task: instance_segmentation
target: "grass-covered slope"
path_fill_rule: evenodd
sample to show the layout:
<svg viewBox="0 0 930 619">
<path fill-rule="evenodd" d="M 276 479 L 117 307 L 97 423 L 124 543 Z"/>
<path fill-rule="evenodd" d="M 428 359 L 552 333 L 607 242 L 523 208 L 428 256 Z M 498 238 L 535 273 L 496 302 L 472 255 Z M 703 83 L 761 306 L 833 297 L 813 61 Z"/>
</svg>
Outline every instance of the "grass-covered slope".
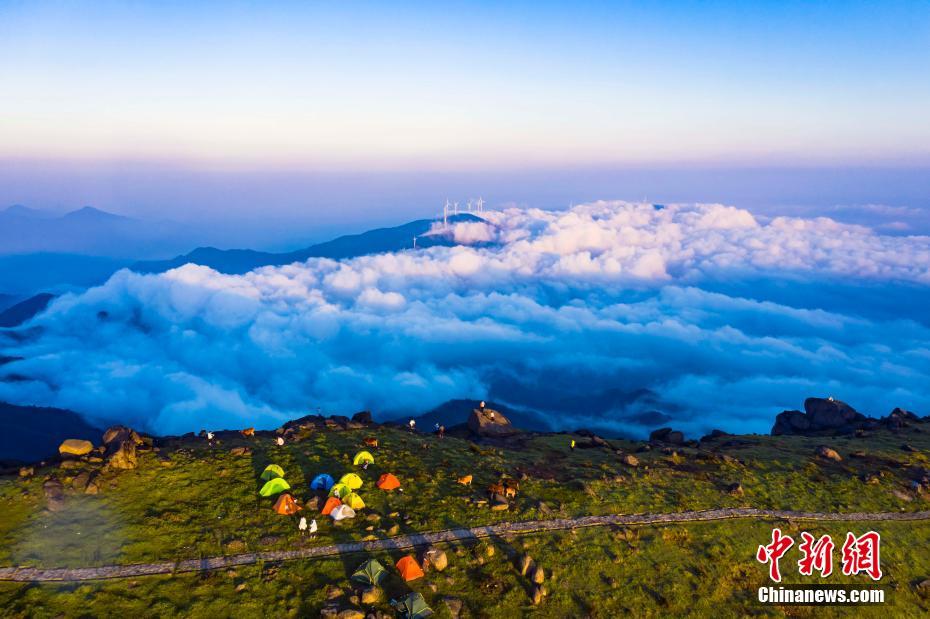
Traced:
<svg viewBox="0 0 930 619">
<path fill-rule="evenodd" d="M 225 433 L 217 446 L 197 438 L 156 441 L 157 449 L 141 453 L 138 469 L 100 472 L 100 463 L 84 462 L 74 468 L 40 467 L 29 477 L 6 476 L 0 482 L 0 565 L 71 567 L 150 562 L 327 544 L 498 522 L 610 513 L 667 512 L 734 506 L 832 512 L 926 511 L 930 503 L 912 482 L 929 465 L 930 433 L 877 431 L 865 437 L 819 438 L 750 436 L 723 437 L 692 447 L 645 447 L 641 442 L 609 441 L 612 448 L 569 449 L 570 435 L 535 435 L 509 446 L 480 445 L 461 438 L 438 438 L 387 427 L 312 432 L 278 447 L 271 434 L 248 438 Z M 485 541 L 478 547 L 449 549 L 449 569 L 406 585 L 393 579 L 384 587 L 388 596 L 419 589 L 435 609 L 446 612 L 443 596 L 463 601 L 465 616 L 513 616 L 533 609 L 545 616 L 615 616 L 623 611 L 665 617 L 712 609 L 721 615 L 782 614 L 785 609 L 752 605 L 756 588 L 764 583 L 766 572 L 753 558 L 757 545 L 767 542 L 772 523 L 755 520 L 619 529 L 608 528 Z M 314 615 L 326 602 L 326 586 L 343 589 L 339 604 L 352 607 L 347 576 L 365 557 L 356 555 L 338 559 L 298 561 L 281 565 L 244 567 L 214 573 L 66 585 L 0 584 L 0 608 L 14 615 L 81 616 L 117 609 L 125 613 L 197 616 Z M 296 498 L 305 505 L 314 495 L 308 483 L 318 473 L 358 472 L 366 483 L 359 492 L 368 506 L 356 518 L 336 524 L 314 512 L 321 529 L 314 538 L 299 536 L 295 518 L 274 514 L 271 499 L 259 498 L 260 474 L 270 462 L 281 466 Z M 929 607 L 914 583 L 930 576 L 930 523 L 881 523 L 884 581 L 893 607 L 916 617 Z M 538 607 L 529 606 L 532 586 L 514 565 L 525 551 L 556 576 L 545 583 L 549 594 Z M 520 492 L 507 511 L 492 511 L 485 503 L 487 486 L 506 476 L 520 479 Z M 370 435 L 379 438 L 375 464 L 363 471 L 350 461 Z M 59 510 L 48 511 L 42 484 L 53 476 L 67 488 Z M 396 474 L 403 484 L 404 493 L 378 491 L 373 483 L 383 471 Z M 83 470 L 96 474 L 97 495 L 68 489 Z M 835 539 L 864 525 L 806 524 L 805 530 L 833 532 Z M 820 444 L 827 444 L 844 457 L 840 463 L 813 455 Z M 470 489 L 455 482 L 466 473 L 475 477 Z M 829 584 L 866 580 L 832 576 Z M 621 460 L 630 453 L 640 462 L 634 468 Z M 388 566 L 405 553 L 379 557 Z M 234 456 L 230 449 L 243 446 L 251 453 Z M 742 493 L 728 491 L 737 482 Z M 390 610 L 383 600 L 375 609 Z"/>
</svg>

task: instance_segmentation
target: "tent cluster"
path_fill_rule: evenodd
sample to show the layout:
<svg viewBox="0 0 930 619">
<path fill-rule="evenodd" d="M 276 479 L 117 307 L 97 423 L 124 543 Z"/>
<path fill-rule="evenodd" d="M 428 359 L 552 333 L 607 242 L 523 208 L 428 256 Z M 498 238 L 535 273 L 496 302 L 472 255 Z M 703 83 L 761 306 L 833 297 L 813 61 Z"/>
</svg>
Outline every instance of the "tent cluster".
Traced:
<svg viewBox="0 0 930 619">
<path fill-rule="evenodd" d="M 271 497 L 278 496 L 273 506 L 273 510 L 277 513 L 283 515 L 293 515 L 303 509 L 293 497 L 293 496 L 285 491 L 290 490 L 290 486 L 284 478 L 284 472 L 282 468 L 275 464 L 270 464 L 265 468 L 260 477 L 265 482 L 259 492 L 260 496 L 265 497 Z"/>
<path fill-rule="evenodd" d="M 413 592 L 398 601 L 392 601 L 392 605 L 401 617 L 408 619 L 424 619 L 433 615 L 433 611 L 426 603 L 422 595 L 417 592 Z M 382 564 L 375 559 L 369 559 L 359 566 L 350 578 L 352 582 L 364 586 L 379 586 L 388 573 Z M 423 576 L 423 572 L 412 556 L 403 556 L 395 566 L 400 576 L 407 582 Z"/>
<path fill-rule="evenodd" d="M 327 492 L 328 496 L 323 506 L 321 514 L 330 516 L 336 521 L 355 517 L 357 511 L 366 508 L 365 502 L 358 492 L 362 487 L 364 483 L 361 477 L 355 473 L 348 473 L 336 480 L 330 475 L 326 473 L 320 473 L 314 477 L 310 483 L 310 489 L 322 492 Z M 381 475 L 376 484 L 378 488 L 387 491 L 395 490 L 400 488 L 400 482 L 397 477 L 390 473 L 386 473 Z M 366 466 L 375 462 L 374 458 L 369 451 L 360 451 L 354 457 L 352 461 L 355 466 Z"/>
</svg>

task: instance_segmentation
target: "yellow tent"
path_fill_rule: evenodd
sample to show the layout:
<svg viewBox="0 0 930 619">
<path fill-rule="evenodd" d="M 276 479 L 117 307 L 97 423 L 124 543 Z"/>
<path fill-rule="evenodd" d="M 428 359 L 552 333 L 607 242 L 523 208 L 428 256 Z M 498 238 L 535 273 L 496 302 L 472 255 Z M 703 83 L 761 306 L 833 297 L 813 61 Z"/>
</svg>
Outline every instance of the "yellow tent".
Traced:
<svg viewBox="0 0 930 619">
<path fill-rule="evenodd" d="M 361 497 L 353 492 L 346 496 L 342 498 L 343 504 L 350 506 L 354 510 L 359 510 L 364 508 L 365 504 Z"/>
<path fill-rule="evenodd" d="M 364 464 L 370 464 L 374 463 L 374 459 L 372 455 L 367 451 L 359 451 L 355 456 L 353 460 L 353 464 L 357 466 Z"/>
<path fill-rule="evenodd" d="M 362 479 L 358 475 L 353 473 L 350 473 L 345 475 L 340 478 L 339 483 L 347 485 L 351 490 L 356 490 L 362 487 L 363 483 Z"/>
<path fill-rule="evenodd" d="M 269 464 L 264 470 L 260 478 L 264 481 L 268 481 L 276 477 L 284 478 L 284 473 L 283 469 L 279 466 L 275 464 Z"/>
</svg>

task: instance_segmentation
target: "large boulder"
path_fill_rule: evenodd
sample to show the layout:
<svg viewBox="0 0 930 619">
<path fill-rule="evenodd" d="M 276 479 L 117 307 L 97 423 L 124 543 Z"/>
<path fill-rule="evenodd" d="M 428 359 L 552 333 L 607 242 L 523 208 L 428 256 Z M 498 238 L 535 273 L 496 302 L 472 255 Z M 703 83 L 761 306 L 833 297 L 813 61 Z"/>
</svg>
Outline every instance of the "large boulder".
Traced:
<svg viewBox="0 0 930 619">
<path fill-rule="evenodd" d="M 870 424 L 878 426 L 878 420 L 866 417 L 844 402 L 831 398 L 808 398 L 804 404 L 805 412 L 794 410 L 782 412 L 777 416 L 771 432 L 774 435 L 817 435 L 830 432 L 851 433 Z"/>
<path fill-rule="evenodd" d="M 866 417 L 844 402 L 830 398 L 826 399 L 820 398 L 809 398 L 805 400 L 804 407 L 813 429 L 830 429 L 841 428 L 865 421 Z"/>
<path fill-rule="evenodd" d="M 478 436 L 489 437 L 505 437 L 515 435 L 521 431 L 514 427 L 504 415 L 497 411 L 487 408 L 482 409 L 477 408 L 472 411 L 467 421 L 467 425 L 470 431 Z"/>
<path fill-rule="evenodd" d="M 134 469 L 137 465 L 137 457 L 136 448 L 144 443 L 142 437 L 132 429 L 125 426 L 113 426 L 106 431 L 103 437 L 103 441 L 105 448 L 105 455 L 107 467 L 117 469 Z"/>
<path fill-rule="evenodd" d="M 83 456 L 91 452 L 94 447 L 91 441 L 79 439 L 65 439 L 59 447 L 59 453 L 62 455 L 79 456 L 77 457 Z"/>
<path fill-rule="evenodd" d="M 122 442 L 128 440 L 132 441 L 135 445 L 140 445 L 144 442 L 141 436 L 131 428 L 120 425 L 116 425 L 107 429 L 103 436 L 103 445 L 108 446 L 114 442 Z"/>
<path fill-rule="evenodd" d="M 679 445 L 684 443 L 684 436 L 682 432 L 671 429 L 673 428 L 664 427 L 656 430 L 650 433 L 650 441 L 655 442 L 659 442 Z"/>
</svg>

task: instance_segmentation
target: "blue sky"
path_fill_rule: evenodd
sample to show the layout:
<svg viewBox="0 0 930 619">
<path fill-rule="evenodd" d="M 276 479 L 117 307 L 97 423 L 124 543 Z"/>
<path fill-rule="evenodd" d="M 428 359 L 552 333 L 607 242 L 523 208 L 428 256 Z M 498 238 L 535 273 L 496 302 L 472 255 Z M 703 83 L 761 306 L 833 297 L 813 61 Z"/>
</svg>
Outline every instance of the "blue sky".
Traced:
<svg viewBox="0 0 930 619">
<path fill-rule="evenodd" d="M 1 2 L 0 7 L 0 161 L 24 181 L 47 189 L 3 191 L 0 201 L 53 205 L 81 199 L 122 211 L 149 202 L 152 194 L 119 193 L 115 188 L 127 183 L 126 165 L 150 175 L 165 169 L 211 174 L 392 173 L 539 170 L 592 170 L 615 167 L 875 167 L 901 169 L 930 166 L 930 5 L 924 2 L 810 2 L 520 3 L 236 3 Z M 189 194 L 154 193 L 166 211 L 201 200 L 205 180 L 201 177 Z M 81 192 L 69 178 L 86 175 L 97 190 Z M 529 198 L 516 189 L 500 200 Z M 334 190 L 319 201 L 330 203 L 340 195 Z"/>
</svg>

